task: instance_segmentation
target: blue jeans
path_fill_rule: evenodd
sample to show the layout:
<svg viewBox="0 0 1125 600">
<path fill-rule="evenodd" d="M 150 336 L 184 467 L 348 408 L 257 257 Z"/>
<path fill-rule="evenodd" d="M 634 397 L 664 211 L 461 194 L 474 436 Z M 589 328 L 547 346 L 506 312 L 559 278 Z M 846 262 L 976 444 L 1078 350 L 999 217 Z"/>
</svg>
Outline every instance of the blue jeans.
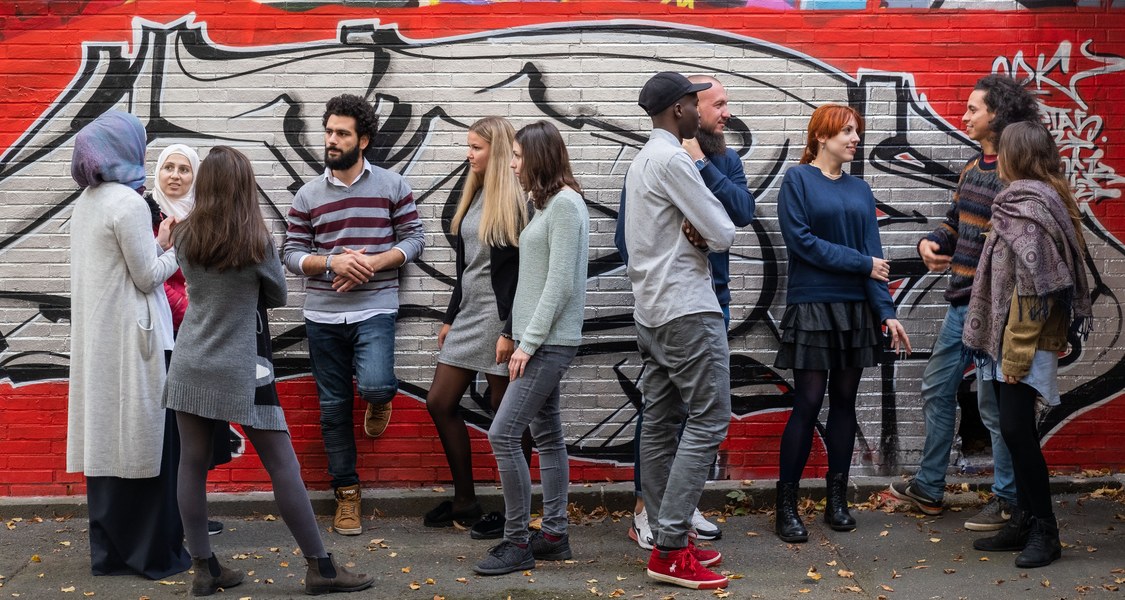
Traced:
<svg viewBox="0 0 1125 600">
<path fill-rule="evenodd" d="M 488 433 L 499 471 L 505 504 L 505 540 L 524 545 L 529 539 L 528 525 L 530 520 L 532 488 L 529 466 L 524 457 L 521 442 L 524 432 L 529 428 L 539 454 L 539 467 L 543 493 L 542 530 L 560 536 L 567 533 L 568 517 L 567 513 L 569 474 L 569 465 L 560 410 L 560 382 L 579 349 L 575 346 L 542 345 L 526 364 L 524 375 L 510 382 Z"/>
<path fill-rule="evenodd" d="M 332 478 L 331 485 L 335 488 L 359 484 L 356 468 L 356 447 L 353 429 L 354 390 L 353 375 L 361 398 L 372 405 L 389 403 L 396 394 L 398 382 L 394 374 L 395 313 L 388 313 L 375 316 L 361 322 L 342 324 L 323 324 L 306 320 L 310 360 L 319 398 L 322 434 L 328 459 L 328 470 Z"/>
<path fill-rule="evenodd" d="M 971 360 L 963 351 L 962 336 L 967 306 L 950 306 L 922 378 L 921 393 L 926 430 L 922 460 L 914 481 L 924 494 L 939 500 L 943 498 L 946 472 L 949 464 L 949 456 L 955 433 L 957 402 L 956 393 Z M 1000 429 L 998 404 L 993 386 L 978 380 L 977 387 L 978 405 L 982 421 L 990 433 L 994 465 L 993 493 L 1012 503 L 1017 501 L 1014 470 L 1010 453 L 1004 442 Z"/>
</svg>

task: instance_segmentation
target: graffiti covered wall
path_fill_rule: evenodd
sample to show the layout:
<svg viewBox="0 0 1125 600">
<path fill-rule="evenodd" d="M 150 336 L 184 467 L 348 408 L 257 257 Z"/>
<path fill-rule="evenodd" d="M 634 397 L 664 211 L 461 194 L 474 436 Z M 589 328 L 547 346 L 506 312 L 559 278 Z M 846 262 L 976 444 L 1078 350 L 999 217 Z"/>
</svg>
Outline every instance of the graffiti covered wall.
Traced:
<svg viewBox="0 0 1125 600">
<path fill-rule="evenodd" d="M 650 126 L 635 102 L 640 85 L 657 70 L 713 74 L 724 82 L 733 103 L 726 141 L 741 154 L 758 207 L 756 222 L 740 231 L 732 252 L 732 425 L 714 476 L 739 479 L 775 476 L 776 448 L 789 406 L 789 372 L 772 369 L 785 290 L 785 254 L 775 216 L 779 177 L 798 159 L 808 115 L 819 103 L 850 103 L 868 123 L 860 152 L 850 168 L 876 190 L 884 250 L 892 262 L 892 293 L 917 352 L 868 370 L 861 387 L 855 471 L 891 474 L 914 468 L 924 440 L 918 382 L 943 315 L 945 278 L 927 273 L 913 248 L 944 214 L 961 165 L 976 150 L 959 128 L 965 100 L 976 78 L 994 71 L 1029 79 L 1060 146 L 1084 214 L 1095 289 L 1095 329 L 1061 360 L 1062 405 L 1043 412 L 1043 442 L 1053 469 L 1118 468 L 1125 464 L 1125 446 L 1114 433 L 1125 423 L 1123 325 L 1119 292 L 1125 288 L 1125 144 L 1125 3 L 1115 0 L 1042 1 L 1028 0 L 666 0 L 662 2 L 479 3 L 395 2 L 9 2 L 0 8 L 0 73 L 7 93 L 0 100 L 0 495 L 56 495 L 82 492 L 82 477 L 64 472 L 69 314 L 68 218 L 77 192 L 68 176 L 73 134 L 109 107 L 138 114 L 149 132 L 150 161 L 170 142 L 236 146 L 254 160 L 263 211 L 279 241 L 295 190 L 322 172 L 321 117 L 325 100 L 344 91 L 368 96 L 381 118 L 369 159 L 408 177 L 427 230 L 427 250 L 403 275 L 396 353 L 401 390 L 389 431 L 379 440 L 360 439 L 360 473 L 366 485 L 430 485 L 448 480 L 445 459 L 423 403 L 435 366 L 436 335 L 455 273 L 447 225 L 467 171 L 463 139 L 469 123 L 495 113 L 521 124 L 548 118 L 563 131 L 590 208 L 591 245 L 584 344 L 564 383 L 564 416 L 575 481 L 629 479 L 640 370 L 631 317 L 632 294 L 612 242 L 618 195 L 629 162 L 645 141 Z M 291 276 L 289 306 L 272 312 L 279 389 L 308 484 L 322 489 L 328 483 L 301 316 L 302 283 Z M 269 482 L 251 450 L 232 429 L 239 456 L 210 477 L 217 490 L 265 489 Z M 490 417 L 480 387 L 462 401 L 473 435 L 479 480 L 497 479 L 485 435 Z M 987 469 L 987 461 L 967 445 L 955 449 L 954 468 Z M 807 477 L 823 473 L 823 453 L 818 441 Z M 972 372 L 959 394 L 972 397 Z"/>
</svg>

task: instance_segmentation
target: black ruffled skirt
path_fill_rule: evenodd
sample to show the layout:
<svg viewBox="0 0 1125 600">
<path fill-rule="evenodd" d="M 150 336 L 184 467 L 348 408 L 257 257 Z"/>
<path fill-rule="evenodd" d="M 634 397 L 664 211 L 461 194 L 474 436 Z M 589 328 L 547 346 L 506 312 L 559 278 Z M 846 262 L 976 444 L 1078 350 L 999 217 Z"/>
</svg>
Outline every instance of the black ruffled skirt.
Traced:
<svg viewBox="0 0 1125 600">
<path fill-rule="evenodd" d="M 781 320 L 782 336 L 774 367 L 781 369 L 828 370 L 842 368 L 862 368 L 877 365 L 884 339 L 880 322 L 865 301 L 829 303 L 806 303 L 787 305 Z"/>
</svg>

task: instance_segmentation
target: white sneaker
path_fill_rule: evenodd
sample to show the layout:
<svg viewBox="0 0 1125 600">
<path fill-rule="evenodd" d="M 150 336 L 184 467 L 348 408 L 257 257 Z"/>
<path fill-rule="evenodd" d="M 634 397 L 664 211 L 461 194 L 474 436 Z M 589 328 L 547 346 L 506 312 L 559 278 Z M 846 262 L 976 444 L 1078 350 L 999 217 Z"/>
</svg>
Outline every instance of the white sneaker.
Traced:
<svg viewBox="0 0 1125 600">
<path fill-rule="evenodd" d="M 630 538 L 636 542 L 642 549 L 650 551 L 653 549 L 653 538 L 650 526 L 648 521 L 646 509 L 642 509 L 640 512 L 634 515 L 633 522 L 628 534 Z"/>
<path fill-rule="evenodd" d="M 721 529 L 717 526 L 706 519 L 697 508 L 693 514 L 691 522 L 692 527 L 696 534 L 698 539 L 703 540 L 713 540 L 720 539 L 722 535 Z"/>
</svg>

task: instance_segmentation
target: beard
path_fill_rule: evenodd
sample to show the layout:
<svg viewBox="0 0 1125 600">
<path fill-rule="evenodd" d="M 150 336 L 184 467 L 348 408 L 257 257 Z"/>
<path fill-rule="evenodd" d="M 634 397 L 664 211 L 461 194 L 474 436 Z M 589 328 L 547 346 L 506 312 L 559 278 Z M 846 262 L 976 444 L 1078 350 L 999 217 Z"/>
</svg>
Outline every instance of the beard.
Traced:
<svg viewBox="0 0 1125 600">
<path fill-rule="evenodd" d="M 327 147 L 325 150 L 325 165 L 331 170 L 347 170 L 356 164 L 361 159 L 361 152 L 358 144 L 349 151 L 342 152 L 338 157 L 334 159 L 329 156 Z"/>
<path fill-rule="evenodd" d="M 725 139 L 723 133 L 716 133 L 706 130 L 701 127 L 696 134 L 695 138 L 705 156 L 709 157 L 719 155 L 724 153 L 726 149 Z"/>
</svg>

